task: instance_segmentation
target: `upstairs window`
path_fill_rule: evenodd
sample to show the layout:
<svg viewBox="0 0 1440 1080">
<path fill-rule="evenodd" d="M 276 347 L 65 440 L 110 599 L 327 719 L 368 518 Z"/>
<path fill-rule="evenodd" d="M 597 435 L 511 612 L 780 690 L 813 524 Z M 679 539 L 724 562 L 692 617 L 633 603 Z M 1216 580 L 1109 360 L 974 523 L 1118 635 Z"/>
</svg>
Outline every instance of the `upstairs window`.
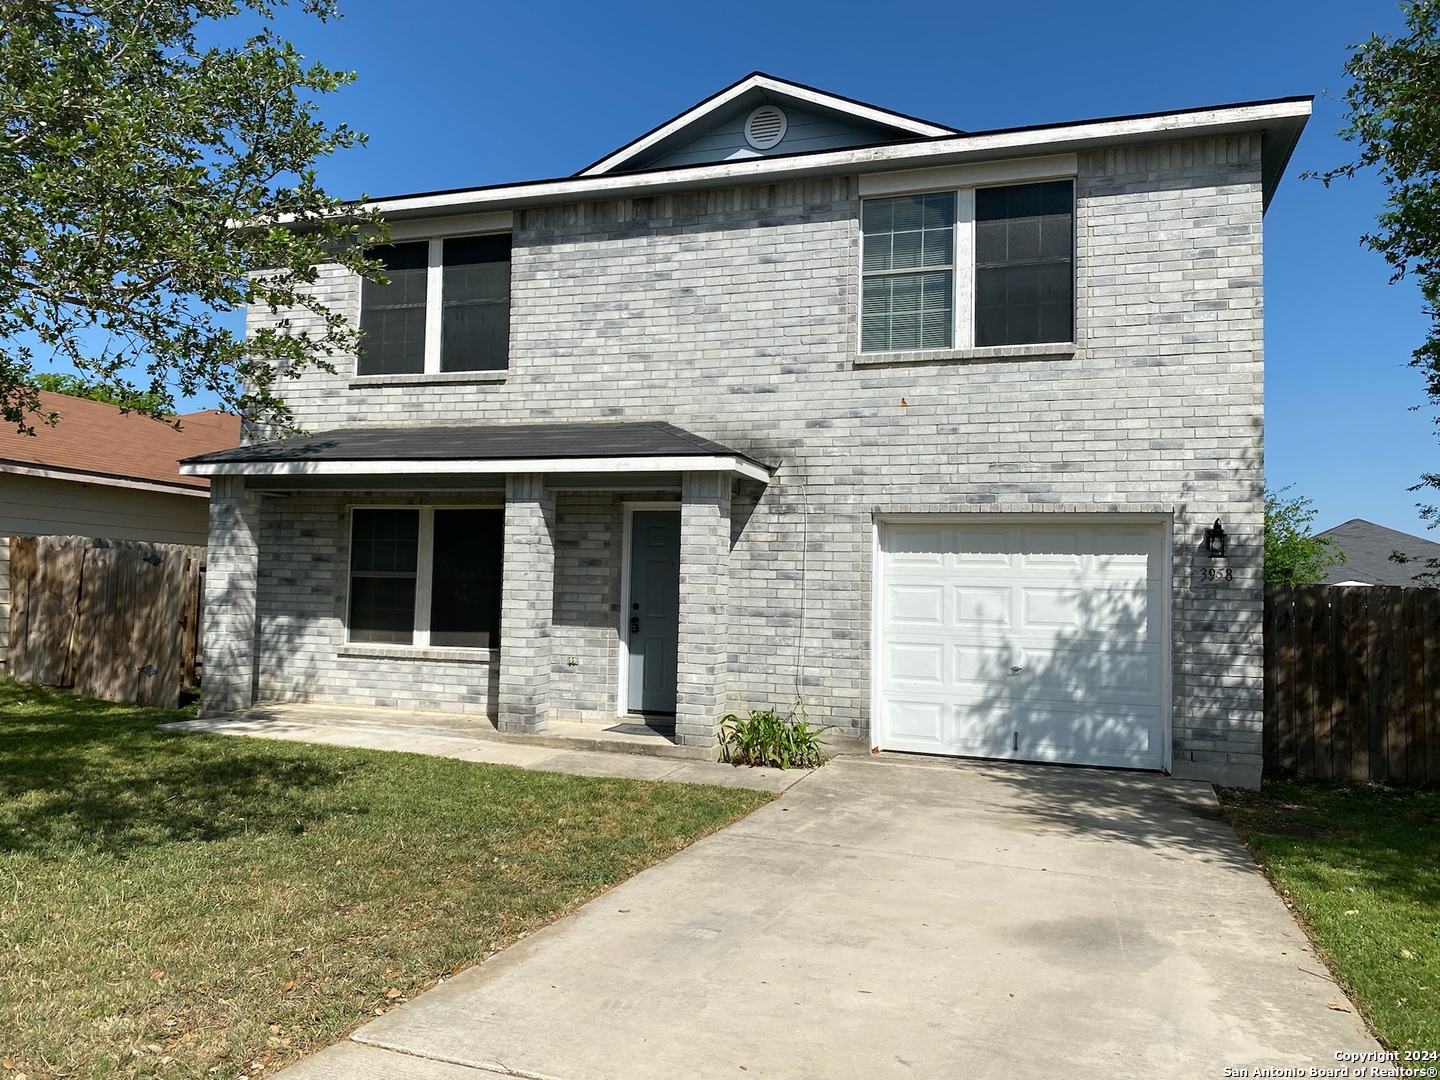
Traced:
<svg viewBox="0 0 1440 1080">
<path fill-rule="evenodd" d="M 503 370 L 508 367 L 511 239 L 508 235 L 449 239 L 443 240 L 442 343 L 440 361 L 442 371 Z"/>
<path fill-rule="evenodd" d="M 865 200 L 862 205 L 862 242 L 861 351 L 867 353 L 1071 342 L 1074 337 L 1074 182 L 1059 181 Z"/>
<path fill-rule="evenodd" d="M 424 368 L 428 243 L 420 242 L 385 246 L 372 249 L 366 254 L 383 262 L 387 286 L 366 279 L 362 286 L 361 328 L 364 335 L 359 374 L 389 374 L 423 372 Z"/>
<path fill-rule="evenodd" d="M 1073 191 L 1071 181 L 977 190 L 975 194 L 975 345 L 986 346 L 1072 341 L 1073 337 Z"/>
<path fill-rule="evenodd" d="M 373 248 L 369 254 L 383 262 L 388 286 L 367 280 L 362 285 L 361 314 L 362 343 L 357 371 L 359 375 L 412 374 L 469 371 L 502 371 L 508 368 L 511 238 L 502 234 L 405 243 Z"/>
<path fill-rule="evenodd" d="M 955 220 L 955 194 L 945 193 L 866 201 L 863 205 L 863 251 L 862 350 L 867 351 L 912 350 L 953 347 Z"/>
</svg>

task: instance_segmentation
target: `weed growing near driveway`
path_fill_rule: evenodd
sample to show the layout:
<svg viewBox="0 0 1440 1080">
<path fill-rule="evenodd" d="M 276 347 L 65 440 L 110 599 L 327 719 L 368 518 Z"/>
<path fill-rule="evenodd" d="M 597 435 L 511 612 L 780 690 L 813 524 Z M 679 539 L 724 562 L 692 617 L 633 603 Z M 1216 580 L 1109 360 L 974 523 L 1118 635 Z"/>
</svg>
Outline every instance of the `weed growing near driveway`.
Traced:
<svg viewBox="0 0 1440 1080">
<path fill-rule="evenodd" d="M 1261 792 L 1221 790 L 1224 809 L 1288 903 L 1297 911 L 1376 1031 L 1394 1049 L 1440 1050 L 1440 792 L 1345 783 L 1267 780 Z"/>
<path fill-rule="evenodd" d="M 5 1077 L 257 1077 L 340 1038 L 355 1026 L 544 924 L 605 889 L 766 802 L 769 794 L 698 786 L 559 775 L 411 755 L 154 730 L 184 714 L 90 701 L 0 680 L 0 1053 Z"/>
</svg>

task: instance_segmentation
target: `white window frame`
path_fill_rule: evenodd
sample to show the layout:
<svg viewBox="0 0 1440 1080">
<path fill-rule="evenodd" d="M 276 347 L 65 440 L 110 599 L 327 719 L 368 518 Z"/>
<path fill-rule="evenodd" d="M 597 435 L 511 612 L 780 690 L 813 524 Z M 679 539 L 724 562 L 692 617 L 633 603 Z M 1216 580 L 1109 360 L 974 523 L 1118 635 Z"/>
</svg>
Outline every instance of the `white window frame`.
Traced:
<svg viewBox="0 0 1440 1080">
<path fill-rule="evenodd" d="M 975 351 L 975 207 L 977 190 L 1067 180 L 1074 183 L 1078 169 L 1076 155 L 1054 155 L 1040 158 L 933 168 L 860 177 L 861 216 L 857 220 L 859 231 L 856 260 L 858 288 L 854 328 L 856 355 L 868 358 L 913 354 L 936 355 Z M 900 196 L 948 192 L 956 197 L 953 263 L 953 330 L 951 346 L 911 350 L 863 351 L 864 265 L 863 202 Z M 1073 346 L 1078 315 L 1078 294 L 1072 284 L 1071 341 L 985 348 L 1001 351 L 1029 351 L 1039 348 L 1062 348 Z M 1078 259 L 1078 199 L 1072 198 L 1072 279 Z"/>
<path fill-rule="evenodd" d="M 351 504 L 347 509 L 347 550 L 345 644 L 353 646 L 422 649 L 430 647 L 430 624 L 432 612 L 434 516 L 436 510 L 504 510 L 503 503 L 490 502 L 457 504 L 373 503 Z M 417 541 L 416 594 L 412 640 L 409 644 L 356 641 L 351 637 L 353 588 L 354 514 L 355 510 L 419 510 L 419 519 Z M 463 649 L 476 652 L 494 651 L 495 646 L 445 646 L 446 649 Z"/>
<path fill-rule="evenodd" d="M 426 283 L 423 364 L 421 372 L 362 375 L 359 369 L 359 357 L 356 358 L 355 374 L 356 378 L 392 378 L 398 375 L 437 375 L 454 374 L 473 375 L 486 373 L 468 371 L 453 373 L 444 372 L 442 366 L 443 298 L 444 276 L 443 251 L 446 239 L 465 239 L 480 236 L 513 234 L 511 229 L 493 229 L 467 232 L 462 234 L 411 238 L 391 241 L 396 244 L 423 242 L 427 243 Z M 363 291 L 366 283 L 362 281 L 361 311 L 363 311 Z M 509 371 L 509 355 L 506 367 L 500 371 Z M 513 284 L 511 301 L 513 305 Z"/>
</svg>

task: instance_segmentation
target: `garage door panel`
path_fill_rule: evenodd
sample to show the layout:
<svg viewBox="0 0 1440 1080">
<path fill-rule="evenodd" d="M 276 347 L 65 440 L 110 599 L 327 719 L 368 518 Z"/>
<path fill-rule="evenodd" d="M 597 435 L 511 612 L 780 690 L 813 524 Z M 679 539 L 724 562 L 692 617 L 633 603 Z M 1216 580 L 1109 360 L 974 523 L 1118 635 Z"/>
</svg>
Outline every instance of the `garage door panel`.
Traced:
<svg viewBox="0 0 1440 1080">
<path fill-rule="evenodd" d="M 1066 522 L 1062 525 L 935 525 L 920 529 L 906 523 L 908 534 L 898 545 L 882 530 L 881 744 L 886 747 L 948 754 L 1158 768 L 1163 764 L 1163 676 L 1169 650 L 1163 637 L 1163 528 Z M 923 565 L 905 561 L 922 557 L 936 559 Z"/>
<path fill-rule="evenodd" d="M 1027 588 L 1022 589 L 1022 609 L 1023 613 L 1022 630 L 1041 629 L 1046 630 L 1063 629 L 1068 631 L 1081 630 L 1084 625 L 1084 610 L 1089 593 L 1079 588 Z"/>
<path fill-rule="evenodd" d="M 947 706 L 941 702 L 896 701 L 888 704 L 885 709 L 888 737 L 898 749 L 908 749 L 930 752 L 946 753 L 945 729 L 944 718 Z"/>
<path fill-rule="evenodd" d="M 1013 651 L 1008 645 L 981 644 L 951 644 L 952 668 L 955 684 L 972 683 L 990 684 L 1000 682 L 1009 677 L 1009 669 L 1012 665 Z"/>
<path fill-rule="evenodd" d="M 947 734 L 947 741 L 950 747 L 949 753 L 967 756 L 998 757 L 1010 755 L 1013 751 L 1014 731 L 1008 709 L 982 703 L 969 706 L 963 718 L 956 712 L 951 713 L 951 725 Z"/>
<path fill-rule="evenodd" d="M 1012 565 L 1014 558 L 1014 544 L 1006 530 L 993 527 L 977 527 L 957 526 L 951 530 L 949 553 L 951 565 L 978 567 L 1007 568 Z"/>
<path fill-rule="evenodd" d="M 887 527 L 882 541 L 884 549 L 890 557 L 890 564 L 898 568 L 917 567 L 939 567 L 944 564 L 951 542 L 949 538 L 950 529 L 939 526 L 904 525 Z"/>
<path fill-rule="evenodd" d="M 1013 589 L 1006 587 L 987 587 L 976 585 L 956 585 L 952 589 L 954 617 L 953 622 L 957 628 L 966 630 L 985 629 L 1008 629 L 1014 626 L 1012 611 L 1013 603 Z"/>
<path fill-rule="evenodd" d="M 1058 710 L 1050 713 L 1038 712 L 1034 714 L 1034 727 L 1029 731 L 1021 730 L 1019 753 L 1048 760 L 1102 764 L 1146 765 L 1157 768 L 1160 764 L 1150 716 L 1128 715 L 1113 711 L 1076 713 Z"/>
<path fill-rule="evenodd" d="M 887 670 L 895 685 L 910 687 L 916 684 L 927 684 L 934 687 L 945 686 L 944 649 L 941 644 L 905 643 L 891 643 L 887 649 Z"/>
<path fill-rule="evenodd" d="M 944 587 L 937 584 L 927 585 L 890 585 L 886 591 L 887 601 L 886 608 L 889 619 L 900 627 L 925 627 L 940 629 L 944 627 Z"/>
<path fill-rule="evenodd" d="M 1032 647 L 1021 649 L 1018 663 L 1022 668 L 1020 679 L 1023 686 L 1036 685 L 1055 688 L 1067 688 L 1073 695 L 1089 697 L 1102 693 L 1107 700 L 1129 700 L 1132 695 L 1146 702 L 1156 702 L 1159 688 L 1160 666 L 1158 652 L 1107 646 L 1089 648 L 1079 645 L 1059 645 L 1051 647 Z"/>
<path fill-rule="evenodd" d="M 1072 528 L 1026 527 L 1021 532 L 1021 547 L 1018 565 L 1020 569 L 1030 568 L 1043 570 L 1066 569 L 1078 570 L 1083 563 L 1085 552 L 1085 538 L 1080 530 Z"/>
<path fill-rule="evenodd" d="M 1136 586 L 1100 587 L 1092 589 L 1088 594 L 1090 599 L 1084 625 L 1091 632 L 1106 636 L 1142 640 L 1148 638 L 1149 613 L 1153 605 L 1151 592 L 1141 583 Z"/>
</svg>

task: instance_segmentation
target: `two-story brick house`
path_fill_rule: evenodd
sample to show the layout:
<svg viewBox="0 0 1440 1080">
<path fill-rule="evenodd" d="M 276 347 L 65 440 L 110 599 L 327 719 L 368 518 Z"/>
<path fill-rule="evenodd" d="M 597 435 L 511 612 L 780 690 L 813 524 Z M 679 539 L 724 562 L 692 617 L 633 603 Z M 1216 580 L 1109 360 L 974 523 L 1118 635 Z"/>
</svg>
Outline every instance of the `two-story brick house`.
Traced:
<svg viewBox="0 0 1440 1080">
<path fill-rule="evenodd" d="M 725 712 L 803 702 L 810 716 L 879 749 L 1139 767 L 1230 783 L 1258 784 L 1261 763 L 1262 217 L 1310 111 L 1308 98 L 967 134 L 759 74 L 750 76 L 570 178 L 378 200 L 393 230 L 384 287 L 327 267 L 316 288 L 366 330 L 366 348 L 349 369 L 305 375 L 286 396 L 307 436 L 206 456 L 189 467 L 213 480 L 204 708 L 218 714 L 261 700 L 380 704 L 490 715 L 505 731 L 540 732 L 550 718 L 674 717 L 679 742 L 711 746 Z"/>
</svg>

